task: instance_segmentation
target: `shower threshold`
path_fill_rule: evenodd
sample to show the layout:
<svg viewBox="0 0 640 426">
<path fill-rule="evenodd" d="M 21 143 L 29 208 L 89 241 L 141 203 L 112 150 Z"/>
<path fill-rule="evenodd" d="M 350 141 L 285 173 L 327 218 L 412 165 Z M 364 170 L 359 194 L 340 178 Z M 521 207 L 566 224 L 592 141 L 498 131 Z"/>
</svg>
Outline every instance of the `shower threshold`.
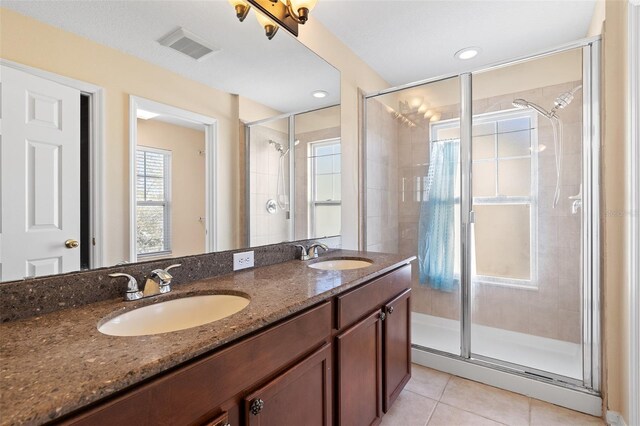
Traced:
<svg viewBox="0 0 640 426">
<path fill-rule="evenodd" d="M 557 375 L 579 380 L 582 378 L 582 346 L 578 343 L 563 341 L 486 326 L 473 324 L 471 328 L 472 342 L 471 348 L 473 354 L 527 367 L 540 371 L 546 371 Z M 443 352 L 451 353 L 456 355 L 460 353 L 460 323 L 454 320 L 418 313 L 412 312 L 412 343 L 419 346 L 430 348 Z"/>
</svg>

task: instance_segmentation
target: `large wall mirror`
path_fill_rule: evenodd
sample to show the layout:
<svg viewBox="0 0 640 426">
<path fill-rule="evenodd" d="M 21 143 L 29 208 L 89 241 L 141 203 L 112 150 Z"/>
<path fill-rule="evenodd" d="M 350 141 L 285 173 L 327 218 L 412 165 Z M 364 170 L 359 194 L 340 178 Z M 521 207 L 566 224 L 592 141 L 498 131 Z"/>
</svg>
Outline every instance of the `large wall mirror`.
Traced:
<svg viewBox="0 0 640 426">
<path fill-rule="evenodd" d="M 0 10 L 2 36 L 0 43 L 2 102 L 0 280 L 5 281 L 154 259 L 174 257 L 340 234 L 340 73 L 284 30 L 269 41 L 253 15 L 240 24 L 228 1 L 28 1 L 4 1 Z"/>
</svg>

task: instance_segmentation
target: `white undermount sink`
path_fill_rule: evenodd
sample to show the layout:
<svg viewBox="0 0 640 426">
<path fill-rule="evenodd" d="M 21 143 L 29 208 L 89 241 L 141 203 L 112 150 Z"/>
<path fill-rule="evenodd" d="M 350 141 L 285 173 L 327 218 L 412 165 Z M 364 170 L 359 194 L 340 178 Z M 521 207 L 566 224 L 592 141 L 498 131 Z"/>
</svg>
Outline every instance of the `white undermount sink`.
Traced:
<svg viewBox="0 0 640 426">
<path fill-rule="evenodd" d="M 367 259 L 355 258 L 342 258 L 340 259 L 331 259 L 323 260 L 307 265 L 311 268 L 323 270 L 347 270 L 364 268 L 370 266 L 374 262 Z"/>
<path fill-rule="evenodd" d="M 241 296 L 220 294 L 216 295 L 205 295 L 180 298 L 154 304 L 138 308 L 122 314 L 99 324 L 97 330 L 104 334 L 115 336 L 135 336 L 150 335 L 187 329 L 220 320 L 244 309 L 249 303 L 249 299 Z"/>
</svg>

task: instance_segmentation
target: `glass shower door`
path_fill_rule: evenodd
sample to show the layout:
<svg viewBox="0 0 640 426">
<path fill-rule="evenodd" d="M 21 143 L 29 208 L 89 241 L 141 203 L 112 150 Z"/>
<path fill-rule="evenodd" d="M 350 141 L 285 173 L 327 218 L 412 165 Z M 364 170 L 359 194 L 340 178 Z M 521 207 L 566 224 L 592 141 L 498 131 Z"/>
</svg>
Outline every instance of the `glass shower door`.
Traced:
<svg viewBox="0 0 640 426">
<path fill-rule="evenodd" d="M 460 110 L 460 79 L 456 77 L 381 95 L 367 98 L 365 105 L 366 109 L 366 250 L 393 253 L 419 257 L 420 267 L 415 263 L 412 269 L 412 341 L 414 345 L 460 356 L 461 323 L 460 318 L 461 297 L 460 286 L 460 134 L 459 130 Z M 436 122 L 441 124 L 436 133 L 431 130 Z"/>
<path fill-rule="evenodd" d="M 582 213 L 577 202 L 581 196 L 582 168 L 582 59 L 581 48 L 515 65 L 473 75 L 472 202 L 474 221 L 472 232 L 471 335 L 471 358 L 497 361 L 537 375 L 582 381 L 583 373 L 581 247 Z"/>
</svg>

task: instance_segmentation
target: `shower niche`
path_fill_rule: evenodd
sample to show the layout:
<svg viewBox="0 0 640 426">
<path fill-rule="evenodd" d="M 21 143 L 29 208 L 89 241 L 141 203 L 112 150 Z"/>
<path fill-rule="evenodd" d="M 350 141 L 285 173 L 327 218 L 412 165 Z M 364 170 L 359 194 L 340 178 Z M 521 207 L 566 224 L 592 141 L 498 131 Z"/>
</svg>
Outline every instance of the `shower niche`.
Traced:
<svg viewBox="0 0 640 426">
<path fill-rule="evenodd" d="M 475 72 L 408 85 L 365 96 L 363 155 L 365 178 L 361 185 L 365 198 L 363 247 L 368 250 L 418 256 L 412 279 L 412 341 L 415 359 L 435 361 L 440 367 L 451 360 L 498 369 L 522 377 L 584 392 L 585 398 L 598 398 L 600 366 L 598 252 L 598 81 L 599 41 L 591 41 Z M 597 400 L 589 401 L 597 412 Z"/>
<path fill-rule="evenodd" d="M 336 106 L 298 114 L 287 115 L 245 124 L 245 178 L 249 188 L 244 203 L 248 219 L 246 236 L 248 245 L 257 246 L 310 238 L 336 237 L 333 245 L 338 245 L 341 228 L 341 166 L 340 107 Z"/>
</svg>

